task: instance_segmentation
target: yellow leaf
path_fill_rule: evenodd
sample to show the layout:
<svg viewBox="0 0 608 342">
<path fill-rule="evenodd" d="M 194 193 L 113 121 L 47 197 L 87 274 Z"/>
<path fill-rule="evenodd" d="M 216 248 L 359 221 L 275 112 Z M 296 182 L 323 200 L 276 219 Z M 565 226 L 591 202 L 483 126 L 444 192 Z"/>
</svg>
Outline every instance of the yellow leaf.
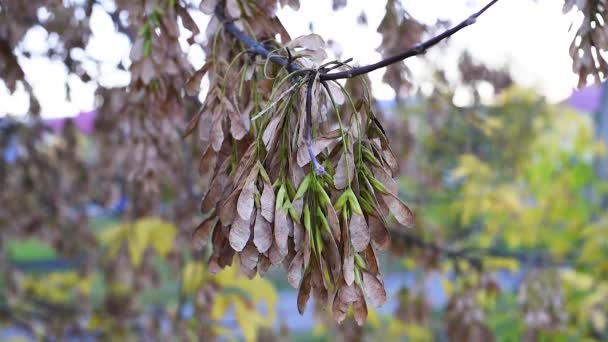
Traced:
<svg viewBox="0 0 608 342">
<path fill-rule="evenodd" d="M 423 326 L 415 324 L 406 324 L 406 328 L 408 339 L 408 340 L 413 341 L 432 341 L 432 337 L 430 332 L 429 329 Z"/>
<path fill-rule="evenodd" d="M 224 337 L 230 341 L 237 341 L 237 339 L 235 338 L 233 330 L 216 324 L 212 326 L 212 329 L 215 336 L 219 336 Z"/>
<path fill-rule="evenodd" d="M 442 277 L 441 280 L 441 282 L 443 286 L 443 288 L 447 296 L 449 296 L 452 294 L 453 288 L 453 284 L 449 280 L 447 277 Z"/>
<path fill-rule="evenodd" d="M 259 327 L 262 323 L 264 319 L 257 311 L 255 307 L 250 309 L 246 303 L 240 298 L 234 302 L 235 313 L 237 321 L 244 336 L 246 341 L 257 341 L 257 332 Z"/>
<path fill-rule="evenodd" d="M 264 301 L 266 305 L 267 311 L 266 319 L 262 323 L 267 326 L 272 326 L 276 316 L 276 307 L 278 299 L 278 295 L 276 290 L 272 284 L 265 279 L 263 279 L 258 275 L 251 281 L 252 283 L 247 286 L 248 290 L 247 290 L 250 295 L 252 299 L 256 304 Z"/>
<path fill-rule="evenodd" d="M 598 310 L 594 310 L 591 316 L 591 320 L 593 325 L 597 332 L 598 331 L 605 331 L 607 324 L 606 316 L 603 312 Z"/>
<path fill-rule="evenodd" d="M 100 240 L 103 245 L 107 245 L 108 251 L 108 256 L 111 258 L 115 258 L 123 242 L 126 237 L 126 232 L 127 226 L 123 224 L 118 224 L 104 230 L 98 235 L 98 239 Z"/>
<path fill-rule="evenodd" d="M 563 281 L 576 289 L 580 291 L 586 291 L 590 290 L 593 285 L 594 280 L 592 276 L 579 272 L 572 270 L 564 270 L 560 272 L 561 278 Z"/>
<path fill-rule="evenodd" d="M 124 295 L 128 294 L 130 290 L 129 289 L 125 284 L 118 282 L 114 282 L 110 284 L 109 285 L 109 293 L 113 294 L 114 295 Z"/>
<path fill-rule="evenodd" d="M 89 320 L 88 321 L 88 328 L 94 330 L 101 329 L 105 323 L 104 319 L 101 315 L 97 314 L 93 314 Z"/>
<path fill-rule="evenodd" d="M 76 285 L 80 293 L 81 293 L 86 296 L 90 296 L 94 280 L 94 275 L 89 275 L 85 277 L 80 277 Z"/>
<path fill-rule="evenodd" d="M 214 320 L 219 320 L 224 317 L 225 314 L 230 304 L 230 300 L 233 295 L 219 295 L 214 299 L 211 314 L 211 318 Z"/>
<path fill-rule="evenodd" d="M 164 221 L 158 218 L 151 217 L 149 218 L 144 218 L 137 221 L 134 229 L 148 231 L 148 243 L 152 245 L 156 251 L 158 255 L 165 257 L 171 250 L 177 233 L 177 228 L 172 224 Z"/>
<path fill-rule="evenodd" d="M 205 268 L 203 264 L 199 262 L 189 261 L 184 267 L 182 274 L 182 292 L 185 294 L 192 294 L 196 291 L 201 287 L 204 280 L 205 272 Z"/>
<path fill-rule="evenodd" d="M 506 269 L 510 271 L 515 272 L 519 270 L 519 264 L 517 260 L 509 258 L 495 257 L 491 257 L 484 260 L 484 266 L 490 269 Z"/>
<path fill-rule="evenodd" d="M 380 321 L 377 312 L 372 308 L 368 308 L 368 312 L 367 323 L 372 327 L 377 329 L 380 328 Z"/>
<path fill-rule="evenodd" d="M 146 227 L 138 224 L 130 224 L 127 229 L 128 233 L 127 245 L 129 252 L 130 259 L 132 264 L 136 267 L 140 266 L 143 258 L 143 254 L 148 243 L 149 236 L 149 232 Z"/>
<path fill-rule="evenodd" d="M 468 176 L 483 177 L 487 177 L 492 173 L 490 167 L 485 163 L 480 160 L 475 156 L 471 154 L 463 154 L 460 158 L 459 166 L 453 170 L 452 175 L 452 179 L 457 180 L 461 179 Z"/>
<path fill-rule="evenodd" d="M 407 333 L 407 328 L 406 324 L 402 321 L 395 318 L 390 318 L 389 321 L 388 329 L 388 334 L 392 339 L 393 340 L 399 340 L 399 339 L 402 335 Z"/>
<path fill-rule="evenodd" d="M 313 336 L 318 337 L 324 336 L 327 332 L 327 328 L 324 324 L 318 323 L 317 325 L 316 323 L 313 329 Z"/>
<path fill-rule="evenodd" d="M 415 269 L 416 267 L 416 263 L 414 259 L 412 258 L 405 258 L 402 260 L 403 266 L 407 269 Z"/>
<path fill-rule="evenodd" d="M 278 300 L 277 292 L 272 283 L 258 276 L 252 279 L 249 279 L 239 274 L 237 268 L 237 267 L 226 267 L 223 271 L 216 275 L 215 279 L 222 287 L 235 288 L 240 289 L 248 295 L 253 303 L 258 304 L 263 301 L 266 305 L 267 313 L 266 319 L 261 322 L 263 324 L 267 326 L 271 326 L 275 319 L 276 315 L 276 304 Z"/>
<path fill-rule="evenodd" d="M 137 267 L 141 264 L 144 252 L 148 245 L 151 245 L 160 256 L 166 256 L 172 249 L 177 231 L 175 226 L 158 218 L 152 217 L 143 218 L 131 224 L 127 223 L 119 224 L 113 226 L 101 232 L 98 236 L 100 242 L 108 248 L 107 255 L 111 258 L 115 258 L 119 251 L 123 243 L 127 243 L 130 259 L 133 265 Z"/>
</svg>

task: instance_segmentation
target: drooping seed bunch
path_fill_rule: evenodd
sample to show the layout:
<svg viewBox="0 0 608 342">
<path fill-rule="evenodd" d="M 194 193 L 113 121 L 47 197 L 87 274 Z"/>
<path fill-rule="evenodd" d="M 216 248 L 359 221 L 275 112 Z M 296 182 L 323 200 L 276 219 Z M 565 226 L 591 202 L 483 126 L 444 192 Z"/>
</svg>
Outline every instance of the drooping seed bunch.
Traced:
<svg viewBox="0 0 608 342">
<path fill-rule="evenodd" d="M 194 232 L 193 241 L 201 247 L 210 237 L 212 245 L 209 270 L 218 271 L 238 260 L 241 272 L 250 277 L 266 272 L 271 265 L 282 265 L 287 271 L 288 282 L 298 290 L 298 309 L 302 313 L 311 294 L 323 304 L 331 303 L 335 319 L 342 322 L 352 304 L 357 322 L 362 324 L 367 316 L 366 296 L 375 305 L 383 304 L 386 296 L 375 250 L 386 248 L 389 242 L 387 223 L 392 219 L 404 226 L 413 225 L 413 214 L 397 197 L 397 186 L 393 179 L 397 164 L 381 124 L 374 115 L 368 93 L 354 99 L 348 90 L 359 80 L 350 80 L 345 86 L 335 81 L 323 81 L 320 75 L 336 68 L 347 70 L 348 66 L 337 61 L 321 64 L 327 57 L 322 39 L 316 35 L 302 36 L 276 48 L 271 54 L 288 58 L 299 67 L 292 68 L 274 64 L 233 44 L 221 31 L 211 38 L 207 48 L 213 57 L 192 79 L 198 83 L 205 73 L 209 76 L 210 90 L 199 114 L 190 123 L 188 132 L 198 127 L 203 147 L 200 169 L 209 185 L 200 207 L 207 217 Z M 258 24 L 253 30 L 261 37 L 279 32 L 274 21 Z"/>
</svg>

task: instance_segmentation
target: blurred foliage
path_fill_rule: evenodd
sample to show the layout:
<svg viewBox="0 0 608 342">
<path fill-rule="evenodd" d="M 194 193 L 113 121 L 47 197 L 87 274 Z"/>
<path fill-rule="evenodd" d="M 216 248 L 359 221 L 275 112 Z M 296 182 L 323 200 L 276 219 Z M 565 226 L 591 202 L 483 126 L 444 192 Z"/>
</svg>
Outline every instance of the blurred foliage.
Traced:
<svg viewBox="0 0 608 342">
<path fill-rule="evenodd" d="M 593 138 L 592 119 L 563 107 L 547 104 L 530 91 L 512 87 L 501 93 L 494 104 L 459 108 L 451 104 L 452 92 L 439 93 L 440 86 L 430 96 L 419 96 L 383 118 L 393 141 L 408 143 L 393 146 L 402 163 L 401 196 L 415 205 L 417 224 L 411 231 L 392 230 L 391 253 L 399 257 L 403 268 L 414 275 L 414 284 L 388 296 L 398 305 L 391 316 L 369 309 L 367 324 L 357 326 L 351 308 L 343 325 L 335 324 L 325 309 L 315 303 L 316 324 L 310 339 L 374 340 L 378 339 L 424 341 L 448 336 L 456 340 L 589 340 L 606 338 L 608 327 L 608 248 L 608 218 L 599 203 L 606 188 L 594 171 L 594 160 L 604 155 L 606 149 Z M 277 312 L 278 292 L 270 282 L 257 276 L 251 280 L 239 274 L 237 265 L 212 276 L 208 269 L 205 253 L 188 247 L 189 232 L 171 223 L 171 216 L 146 216 L 133 220 L 110 217 L 80 228 L 96 232 L 94 246 L 83 260 L 53 244 L 51 250 L 37 249 L 41 242 L 31 237 L 35 232 L 3 231 L 10 238 L 3 265 L 9 272 L 3 273 L 2 314 L 3 322 L 22 322 L 36 336 L 92 336 L 115 339 L 143 337 L 198 339 L 224 338 L 230 340 L 268 338 L 281 339 L 285 331 L 276 332 Z M 20 262 L 56 255 L 75 261 L 62 270 L 49 273 L 23 270 Z M 437 274 L 448 299 L 445 309 L 434 308 L 426 290 Z M 42 152 L 52 156 L 52 148 L 62 148 L 61 136 L 53 136 L 55 142 Z M 169 196 L 162 206 L 179 204 Z M 514 281 L 500 280 L 505 273 Z"/>
<path fill-rule="evenodd" d="M 594 139 L 592 119 L 563 107 L 550 105 L 527 90 L 510 88 L 499 96 L 493 106 L 474 105 L 470 108 L 446 108 L 453 93 L 435 91 L 429 98 L 418 105 L 405 107 L 405 122 L 411 133 L 407 170 L 403 181 L 405 196 L 417 202 L 418 221 L 415 234 L 451 247 L 443 250 L 432 248 L 410 248 L 405 244 L 401 253 L 412 257 L 417 268 L 439 268 L 448 275 L 457 275 L 449 291 L 450 302 L 462 302 L 446 309 L 447 331 L 450 336 L 464 336 L 450 330 L 451 320 L 457 320 L 459 329 L 469 325 L 467 340 L 488 340 L 486 328 L 499 340 L 577 340 L 606 338 L 606 319 L 605 292 L 606 267 L 608 263 L 608 251 L 605 247 L 607 218 L 599 200 L 607 187 L 595 174 L 593 161 L 605 155 L 605 147 Z M 513 277 L 524 276 L 517 286 L 518 304 L 512 302 L 513 293 L 500 291 L 502 284 L 495 279 L 499 270 L 508 270 Z M 451 318 L 451 310 L 461 311 L 464 305 L 470 305 L 469 309 Z M 478 310 L 478 315 L 462 320 L 462 315 L 470 314 Z M 518 312 L 522 312 L 517 320 L 507 316 Z"/>
<path fill-rule="evenodd" d="M 84 137 L 70 121 L 60 133 L 50 131 L 39 120 L 2 119 L 0 181 L 0 328 L 19 326 L 35 339 L 166 340 L 285 340 L 290 332 L 276 326 L 300 317 L 283 317 L 276 311 L 280 294 L 268 279 L 242 277 L 238 257 L 234 265 L 216 274 L 207 263 L 210 251 L 192 248 L 192 228 L 202 220 L 198 201 L 209 186 L 211 173 L 204 157 L 199 164 L 200 178 L 192 176 L 205 134 L 222 135 L 220 140 L 233 143 L 223 127 L 212 132 L 203 123 L 204 137 L 182 137 L 186 120 L 198 104 L 183 91 L 196 95 L 209 64 L 200 69 L 186 82 L 193 70 L 180 46 L 179 24 L 189 27 L 189 45 L 200 32 L 189 13 L 196 11 L 187 1 L 149 1 L 145 7 L 130 1 L 117 1 L 114 7 L 94 1 L 60 2 L 0 0 L 0 75 L 12 93 L 20 82 L 33 94 L 14 52 L 33 24 L 60 37 L 62 42 L 46 53 L 64 62 L 69 73 L 90 80 L 83 64 L 87 59 L 72 60 L 71 50 L 85 48 L 90 35 L 88 21 L 94 7 L 108 15 L 119 31 L 134 42 L 130 65 L 116 65 L 132 74 L 130 87 L 107 89 L 99 84 L 100 105 L 93 135 Z M 405 64 L 392 64 L 384 78 L 399 95 L 414 94 L 381 120 L 401 168 L 400 197 L 415 208 L 417 223 L 412 230 L 391 228 L 390 253 L 415 281 L 388 297 L 397 307 L 390 314 L 369 307 L 365 325 L 357 325 L 352 307 L 346 309 L 347 320 L 338 326 L 327 308 L 315 302 L 315 328 L 294 340 L 366 340 L 575 341 L 608 340 L 608 216 L 599 199 L 607 194 L 608 186 L 595 172 L 594 162 L 606 155 L 606 147 L 594 140 L 592 119 L 561 106 L 549 105 L 532 91 L 514 87 L 507 71 L 487 68 L 465 53 L 458 64 L 460 75 L 456 83 L 449 83 L 440 70 L 433 75 L 431 92 L 416 94 Z M 605 50 L 604 27 L 605 6 L 599 1 L 566 1 L 566 10 L 576 7 L 587 16 L 577 34 L 571 52 L 582 85 L 590 76 L 605 77 L 606 64 L 597 52 Z M 386 16 L 379 30 L 383 37 L 381 52 L 385 57 L 420 40 L 424 34 L 437 29 L 419 24 L 395 1 L 388 1 Z M 228 10 L 238 14 L 251 6 L 266 19 L 252 22 L 263 38 L 286 34 L 272 12 L 255 7 L 255 2 L 228 1 Z M 445 306 L 435 307 L 426 289 L 438 280 L 447 299 Z M 473 99 L 467 108 L 453 105 L 455 92 L 463 89 Z M 478 88 L 489 83 L 496 96 L 483 100 Z M 220 37 L 219 22 L 212 19 L 207 37 Z M 261 80 L 253 88 L 268 92 L 272 84 Z M 359 96 L 365 92 L 348 83 L 349 91 Z M 51 14 L 45 20 L 37 15 L 42 7 Z M 36 96 L 31 95 L 31 112 L 37 112 Z M 357 270 L 374 265 L 357 260 Z M 232 40 L 224 39 L 226 49 L 234 47 Z M 249 133 L 245 127 L 234 127 L 241 134 Z M 129 13 L 129 22 L 121 19 L 123 11 Z M 15 9 L 24 15 L 7 16 Z M 296 7 L 298 1 L 280 2 Z M 249 71 L 243 75 L 257 81 Z M 233 261 L 233 254 L 221 256 Z"/>
</svg>

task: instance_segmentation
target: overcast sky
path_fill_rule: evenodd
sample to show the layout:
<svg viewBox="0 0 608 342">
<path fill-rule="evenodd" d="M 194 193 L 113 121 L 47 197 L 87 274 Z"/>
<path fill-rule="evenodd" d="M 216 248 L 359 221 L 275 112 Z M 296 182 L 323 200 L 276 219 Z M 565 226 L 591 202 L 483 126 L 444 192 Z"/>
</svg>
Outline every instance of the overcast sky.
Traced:
<svg viewBox="0 0 608 342">
<path fill-rule="evenodd" d="M 549 0 L 502 0 L 481 17 L 476 24 L 463 30 L 451 39 L 450 48 L 432 51 L 428 57 L 444 67 L 450 77 L 456 73 L 457 58 L 463 49 L 468 49 L 474 57 L 490 65 L 509 67 L 516 82 L 524 86 L 533 88 L 555 103 L 568 97 L 576 84 L 576 78 L 572 71 L 568 50 L 572 35 L 568 30 L 576 16 L 562 14 L 561 8 L 563 1 Z M 365 64 L 377 61 L 381 57 L 376 51 L 381 39 L 376 29 L 385 11 L 385 1 L 348 0 L 348 6 L 336 12 L 331 11 L 331 0 L 316 1 L 301 1 L 303 7 L 297 12 L 285 8 L 279 12 L 279 18 L 293 37 L 310 33 L 310 22 L 315 32 L 327 40 L 331 39 L 339 43 L 343 59 L 353 57 L 356 64 Z M 75 77 L 68 78 L 61 62 L 54 62 L 42 57 L 33 57 L 21 61 L 28 80 L 33 84 L 42 106 L 42 116 L 47 117 L 57 117 L 75 114 L 93 109 L 95 85 L 91 82 L 85 84 Z M 90 58 L 103 62 L 98 66 L 92 61 L 86 64 L 88 72 L 106 86 L 128 84 L 128 73 L 114 71 L 113 66 L 119 61 L 128 59 L 129 43 L 125 37 L 115 33 L 111 21 L 100 8 L 96 8 L 91 19 L 91 23 L 94 36 L 86 50 L 75 53 L 75 58 Z M 483 5 L 484 1 L 460 0 L 403 0 L 404 7 L 417 19 L 430 24 L 438 19 L 450 20 L 454 23 L 462 20 Z M 27 98 L 22 91 L 10 97 L 4 87 L 0 84 L 0 114 L 24 114 L 27 110 Z M 27 49 L 44 53 L 48 44 L 53 44 L 53 37 L 49 37 L 43 29 L 29 31 L 23 44 Z M 382 70 L 370 74 L 377 99 L 391 99 L 395 94 L 389 87 L 381 82 Z M 414 83 L 423 87 L 427 83 L 424 64 L 415 59 L 407 62 L 414 72 Z M 198 45 L 188 52 L 189 58 L 196 67 L 204 64 L 204 56 Z M 357 24 L 357 18 L 362 11 L 366 13 L 368 26 Z M 71 101 L 66 101 L 66 90 L 63 84 L 67 80 L 71 88 Z M 201 16 L 194 19 L 204 28 L 208 18 Z"/>
</svg>

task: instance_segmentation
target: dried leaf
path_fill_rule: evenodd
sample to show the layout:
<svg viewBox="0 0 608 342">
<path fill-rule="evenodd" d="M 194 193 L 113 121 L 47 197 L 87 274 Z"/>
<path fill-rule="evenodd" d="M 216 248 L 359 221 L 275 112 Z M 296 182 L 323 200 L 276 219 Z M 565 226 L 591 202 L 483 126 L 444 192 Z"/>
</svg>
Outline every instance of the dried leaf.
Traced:
<svg viewBox="0 0 608 342">
<path fill-rule="evenodd" d="M 349 229 L 351 242 L 356 252 L 361 252 L 366 248 L 370 241 L 370 236 L 368 227 L 364 216 L 353 213 L 350 220 Z"/>
<path fill-rule="evenodd" d="M 336 105 L 340 105 L 344 104 L 345 100 L 345 97 L 343 92 L 341 88 L 332 81 L 328 82 L 327 82 L 331 95 Z"/>
<path fill-rule="evenodd" d="M 217 114 L 214 118 L 213 124 L 213 128 L 212 128 L 210 133 L 212 146 L 215 151 L 220 151 L 222 145 L 224 140 L 223 119 L 223 115 Z"/>
<path fill-rule="evenodd" d="M 303 167 L 298 167 L 295 155 L 292 155 L 292 158 L 288 158 L 289 168 L 289 177 L 293 184 L 297 184 L 299 185 L 304 178 L 305 177 L 305 173 Z"/>
<path fill-rule="evenodd" d="M 130 52 L 130 58 L 132 62 L 136 62 L 140 61 L 143 57 L 144 53 L 144 49 L 145 41 L 143 37 L 138 37 L 133 44 L 132 48 Z"/>
<path fill-rule="evenodd" d="M 290 42 L 286 44 L 286 47 L 292 48 L 303 48 L 313 50 L 321 49 L 325 48 L 325 43 L 323 39 L 319 34 L 311 34 L 300 36 L 294 39 Z"/>
<path fill-rule="evenodd" d="M 376 179 L 380 181 L 388 190 L 390 192 L 393 194 L 398 194 L 398 186 L 397 184 L 390 174 L 383 168 L 379 167 L 374 167 L 373 170 L 374 175 Z"/>
<path fill-rule="evenodd" d="M 141 60 L 141 72 L 140 77 L 142 81 L 145 85 L 149 85 L 151 81 L 155 78 L 156 74 L 156 69 L 153 62 L 150 58 L 146 58 Z"/>
<path fill-rule="evenodd" d="M 336 172 L 334 176 L 334 184 L 337 189 L 343 189 L 347 187 L 351 182 L 354 176 L 354 162 L 353 155 L 349 152 L 344 152 L 341 156 L 338 163 L 336 168 Z"/>
<path fill-rule="evenodd" d="M 382 283 L 377 277 L 366 271 L 362 271 L 362 284 L 366 295 L 370 300 L 374 306 L 378 307 L 386 302 L 386 292 Z"/>
<path fill-rule="evenodd" d="M 233 259 L 235 252 L 235 250 L 231 247 L 229 243 L 225 243 L 221 250 L 220 250 L 218 262 L 219 266 L 223 268 L 228 266 L 232 264 Z"/>
<path fill-rule="evenodd" d="M 324 255 L 329 267 L 332 278 L 334 282 L 341 277 L 341 273 L 342 261 L 340 253 L 337 245 L 335 240 L 329 232 L 323 230 L 322 235 L 323 241 L 325 248 Z M 305 263 L 305 268 L 307 265 Z"/>
<path fill-rule="evenodd" d="M 358 297 L 356 301 L 354 302 L 353 307 L 353 311 L 355 319 L 358 325 L 361 326 L 365 323 L 366 319 L 367 319 L 368 311 L 365 299 L 364 300 L 363 294 L 360 288 L 356 286 L 357 295 Z"/>
<path fill-rule="evenodd" d="M 207 62 L 190 77 L 186 83 L 185 88 L 187 95 L 192 96 L 196 96 L 200 92 L 200 88 L 201 82 L 203 78 L 206 74 L 211 66 L 211 62 Z"/>
<path fill-rule="evenodd" d="M 258 271 L 262 277 L 263 276 L 265 272 L 266 273 L 272 264 L 270 258 L 267 256 L 261 253 L 258 265 Z"/>
<path fill-rule="evenodd" d="M 264 218 L 269 222 L 273 222 L 274 220 L 275 200 L 275 196 L 273 188 L 271 184 L 267 182 L 264 182 L 264 187 L 261 198 L 261 213 Z"/>
<path fill-rule="evenodd" d="M 313 152 L 315 156 L 318 156 L 320 152 L 327 148 L 331 145 L 337 141 L 333 138 L 320 137 L 313 140 L 312 145 Z M 297 162 L 298 166 L 303 167 L 311 162 L 310 157 L 306 144 L 305 143 L 298 146 L 297 157 Z"/>
<path fill-rule="evenodd" d="M 275 212 L 275 219 L 274 234 L 275 242 L 280 251 L 283 256 L 287 255 L 288 250 L 287 243 L 288 238 L 290 230 L 292 230 L 291 224 L 291 220 L 289 219 L 285 210 L 281 208 L 277 208 Z"/>
<path fill-rule="evenodd" d="M 219 214 L 220 220 L 223 226 L 228 226 L 232 224 L 232 223 L 238 215 L 235 215 L 237 206 L 237 202 L 242 190 L 237 188 L 232 192 L 221 206 L 219 210 Z"/>
<path fill-rule="evenodd" d="M 255 145 L 251 144 L 250 146 L 241 158 L 237 166 L 237 168 L 232 177 L 234 184 L 239 184 L 244 181 L 243 178 L 247 177 L 251 171 L 251 167 L 255 167 Z"/>
<path fill-rule="evenodd" d="M 282 117 L 281 115 L 276 115 L 278 116 L 273 117 L 266 127 L 263 134 L 262 139 L 267 150 L 269 150 L 271 145 L 274 141 L 278 130 L 278 125 L 280 124 Z"/>
<path fill-rule="evenodd" d="M 304 241 L 301 250 L 304 254 L 304 267 L 308 267 L 309 263 L 310 263 L 312 247 L 311 249 L 311 234 L 304 230 Z"/>
<path fill-rule="evenodd" d="M 177 22 L 176 17 L 171 15 L 164 15 L 159 17 L 162 25 L 163 30 L 170 38 L 175 39 L 179 37 L 179 28 Z"/>
<path fill-rule="evenodd" d="M 381 220 L 374 216 L 369 216 L 368 219 L 369 226 L 371 239 L 380 249 L 385 250 L 389 248 L 390 242 L 390 235 L 385 225 Z"/>
<path fill-rule="evenodd" d="M 311 290 L 311 276 L 312 272 L 308 271 L 304 276 L 301 283 L 300 287 L 298 291 L 297 302 L 298 311 L 301 315 L 305 312 L 306 305 L 309 299 Z"/>
<path fill-rule="evenodd" d="M 262 211 L 257 211 L 255 223 L 254 228 L 254 237 L 253 242 L 257 248 L 260 253 L 265 253 L 271 247 L 273 239 L 272 229 L 271 225 L 263 216 Z"/>
<path fill-rule="evenodd" d="M 344 277 L 344 281 L 345 281 L 347 285 L 352 285 L 354 281 L 355 277 L 354 270 L 354 257 L 351 253 L 351 255 L 345 256 L 344 261 L 343 269 Z"/>
<path fill-rule="evenodd" d="M 221 249 L 225 246 L 227 238 L 225 231 L 226 227 L 218 226 L 217 229 L 213 229 L 212 240 L 212 256 L 217 257 L 218 257 L 218 266 L 219 264 L 219 257 Z"/>
<path fill-rule="evenodd" d="M 231 18 L 237 18 L 241 17 L 241 10 L 239 4 L 237 0 L 227 0 L 226 3 L 226 11 L 230 19 Z"/>
<path fill-rule="evenodd" d="M 198 123 L 199 133 L 199 137 L 201 141 L 205 143 L 204 146 L 211 141 L 211 131 L 212 129 L 214 116 L 208 111 L 201 110 L 201 114 Z"/>
<path fill-rule="evenodd" d="M 255 267 L 252 269 L 241 267 L 240 270 L 241 273 L 245 275 L 248 279 L 253 279 L 257 273 L 257 268 Z"/>
<path fill-rule="evenodd" d="M 182 135 L 182 137 L 186 137 L 190 135 L 199 125 L 199 122 L 202 115 L 202 111 L 201 113 L 200 111 L 194 115 L 189 121 Z"/>
<path fill-rule="evenodd" d="M 341 238 L 340 225 L 339 220 L 334 208 L 330 205 L 329 204 L 326 208 L 327 214 L 327 219 L 330 226 L 331 227 L 334 238 L 337 242 L 341 242 Z"/>
<path fill-rule="evenodd" d="M 208 148 L 201 158 L 199 163 L 199 167 L 200 179 L 201 184 L 209 184 L 215 172 L 216 167 L 218 160 L 218 156 L 216 152 L 212 149 Z"/>
<path fill-rule="evenodd" d="M 230 119 L 230 132 L 233 138 L 238 141 L 244 138 L 248 133 L 248 126 L 249 122 L 245 121 L 244 117 L 239 115 L 235 110 L 233 106 L 226 106 L 226 111 Z M 224 102 L 228 102 L 227 100 Z"/>
<path fill-rule="evenodd" d="M 301 217 L 304 205 L 304 203 L 303 198 L 298 198 L 300 199 L 294 200 L 292 204 L 298 217 Z"/>
<path fill-rule="evenodd" d="M 379 265 L 377 257 L 375 252 L 372 246 L 370 244 L 366 250 L 364 255 L 366 266 L 367 271 L 371 273 L 373 275 L 378 275 L 379 273 Z"/>
<path fill-rule="evenodd" d="M 348 309 L 348 303 L 345 303 L 342 298 L 341 293 L 342 289 L 340 288 L 334 298 L 332 305 L 332 312 L 334 320 L 339 324 L 345 320 Z"/>
<path fill-rule="evenodd" d="M 326 306 L 328 302 L 328 296 L 329 294 L 323 283 L 323 277 L 319 268 L 312 268 L 313 295 L 319 305 Z"/>
<path fill-rule="evenodd" d="M 218 0 L 202 0 L 199 6 L 200 10 L 204 13 L 209 15 L 214 14 L 214 12 L 218 2 Z"/>
<path fill-rule="evenodd" d="M 224 172 L 225 172 L 229 161 L 227 158 L 222 164 L 219 169 L 216 173 L 214 178 L 211 183 L 211 185 L 201 203 L 201 213 L 209 213 L 213 209 L 214 209 L 221 198 L 221 196 L 227 185 L 228 180 Z"/>
<path fill-rule="evenodd" d="M 385 148 L 382 152 L 383 159 L 388 166 L 389 166 L 393 174 L 395 174 L 399 169 L 399 165 L 397 160 L 395 156 L 390 148 Z"/>
<path fill-rule="evenodd" d="M 237 216 L 232 224 L 230 232 L 229 237 L 230 246 L 236 251 L 242 251 L 249 239 L 251 234 L 250 223 L 250 219 L 244 220 L 240 216 L 236 215 Z"/>
<path fill-rule="evenodd" d="M 268 256 L 273 266 L 274 265 L 279 265 L 284 259 L 286 255 L 281 252 L 276 242 L 274 242 L 268 251 Z"/>
<path fill-rule="evenodd" d="M 302 252 L 298 252 L 293 259 L 290 264 L 288 270 L 287 279 L 289 284 L 294 288 L 298 288 L 302 279 L 303 267 L 303 256 Z"/>
<path fill-rule="evenodd" d="M 344 283 L 342 283 L 339 288 L 333 301 L 332 310 L 335 322 L 341 323 L 346 317 L 348 310 L 349 305 L 357 300 L 357 295 L 355 285 L 347 285 Z"/>
<path fill-rule="evenodd" d="M 256 184 L 255 184 L 258 174 L 259 169 L 255 166 L 250 172 L 246 180 L 242 190 L 238 198 L 237 207 L 238 215 L 243 219 L 249 219 L 253 211 L 255 202 L 254 198 L 255 196 Z"/>
<path fill-rule="evenodd" d="M 193 45 L 193 37 L 199 34 L 200 30 L 198 26 L 191 16 L 186 8 L 177 5 L 176 10 L 177 12 L 182 21 L 183 26 L 188 30 L 191 31 L 192 35 L 189 39 L 188 42 Z"/>
<path fill-rule="evenodd" d="M 214 218 L 208 218 L 202 222 L 194 231 L 192 235 L 192 241 L 195 248 L 199 250 L 203 248 L 207 242 L 211 233 L 218 221 Z"/>
<path fill-rule="evenodd" d="M 382 197 L 384 201 L 395 218 L 400 224 L 406 227 L 412 227 L 414 224 L 414 217 L 411 211 L 397 196 L 392 194 L 384 195 Z"/>
<path fill-rule="evenodd" d="M 240 254 L 241 267 L 249 270 L 253 270 L 257 265 L 259 257 L 259 253 L 255 246 L 250 243 L 245 247 Z"/>
</svg>

